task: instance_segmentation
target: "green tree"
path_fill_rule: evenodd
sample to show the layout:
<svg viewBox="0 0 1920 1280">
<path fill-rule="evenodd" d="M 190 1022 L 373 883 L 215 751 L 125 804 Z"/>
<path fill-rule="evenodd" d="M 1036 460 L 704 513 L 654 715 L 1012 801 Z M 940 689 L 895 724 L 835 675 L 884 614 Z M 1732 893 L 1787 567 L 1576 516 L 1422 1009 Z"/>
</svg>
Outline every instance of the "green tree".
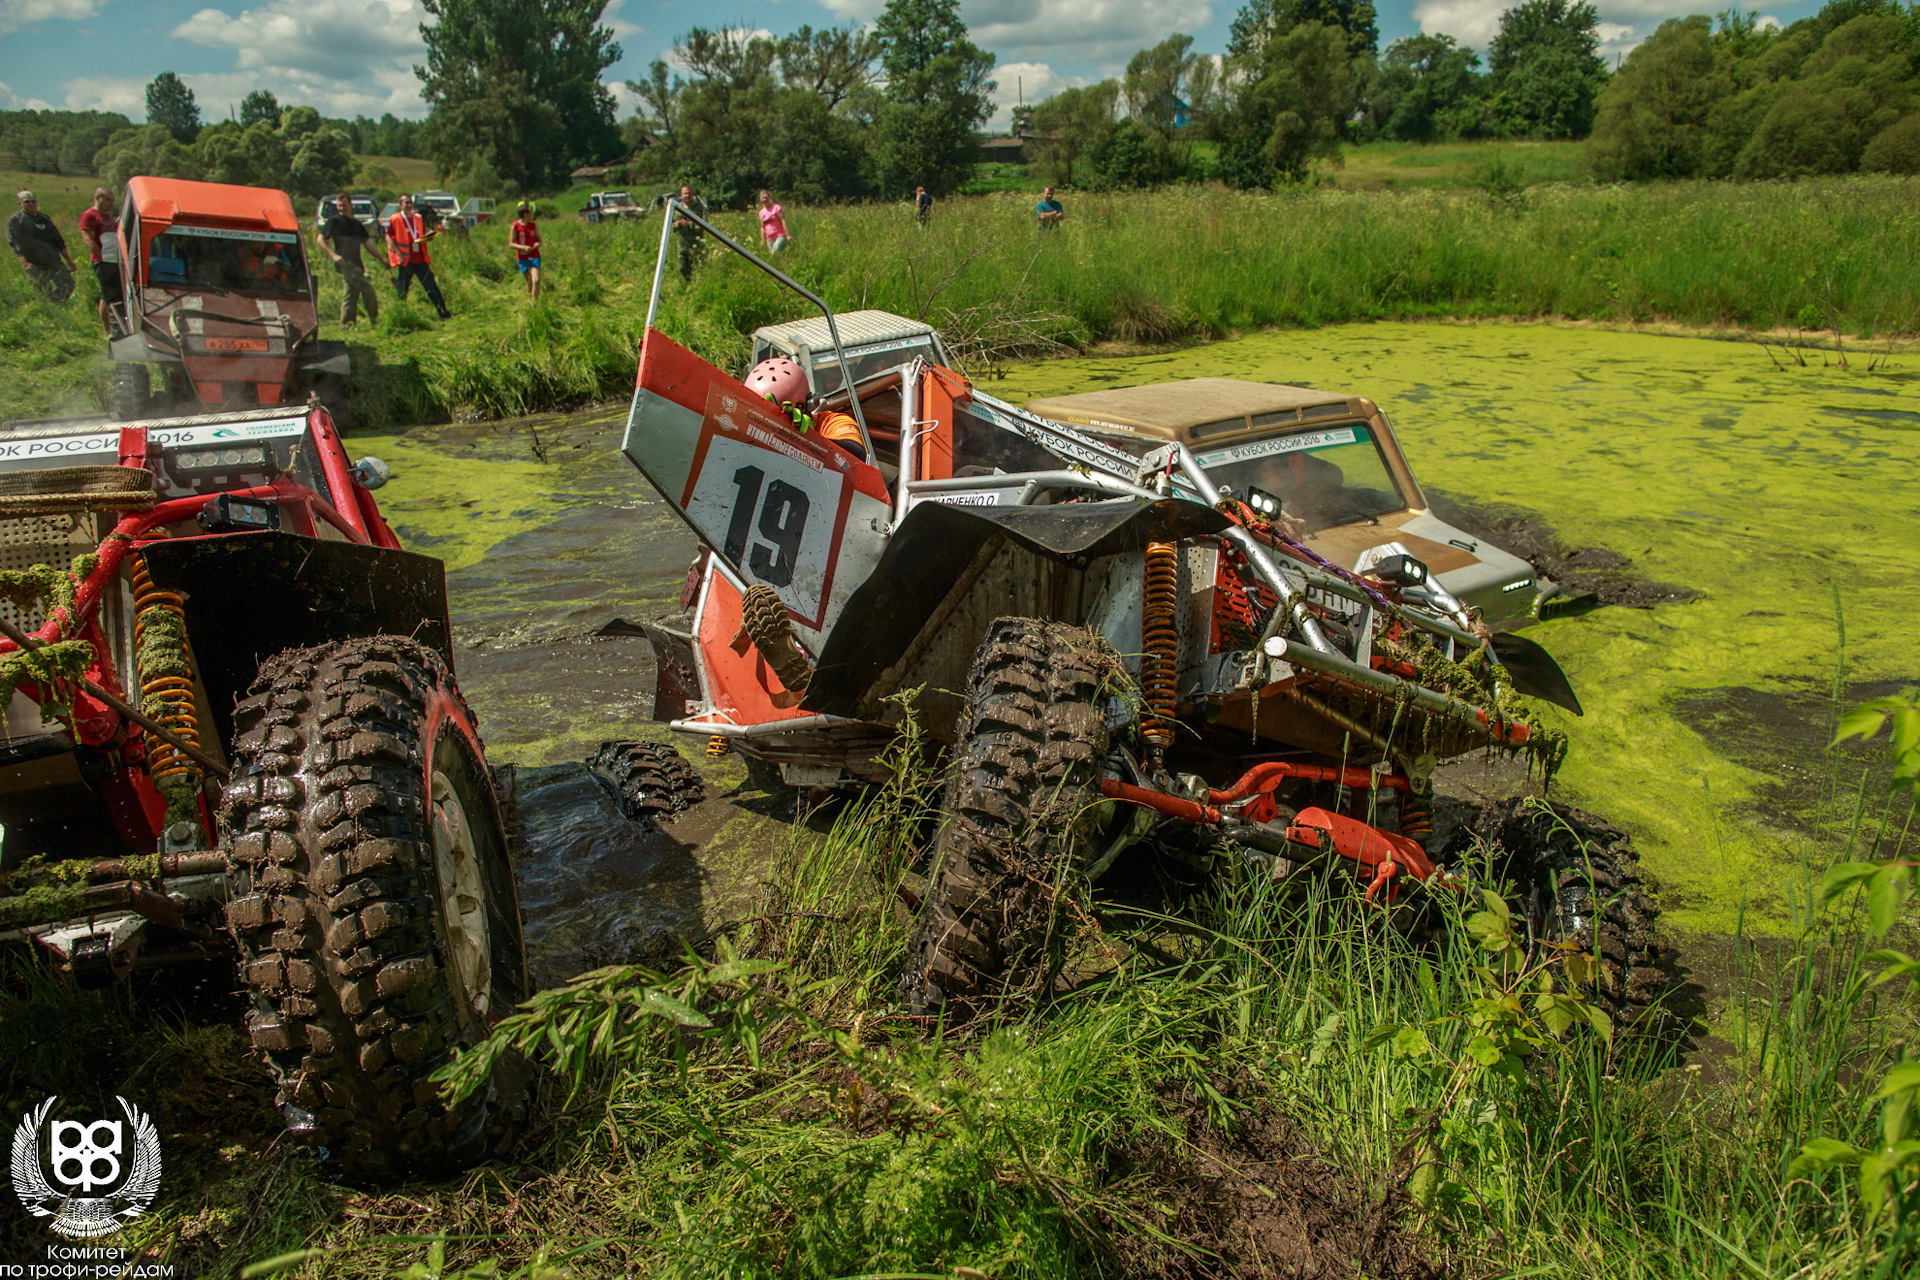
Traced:
<svg viewBox="0 0 1920 1280">
<path fill-rule="evenodd" d="M 1151 188 L 1177 179 L 1182 169 L 1182 163 L 1165 136 L 1130 118 L 1121 122 L 1093 147 L 1087 157 L 1091 180 L 1088 185 L 1101 189 Z"/>
<path fill-rule="evenodd" d="M 343 131 L 330 127 L 323 127 L 306 134 L 292 147 L 287 178 L 287 189 L 295 195 L 314 198 L 345 190 L 351 185 L 357 168 L 349 137 Z"/>
<path fill-rule="evenodd" d="M 1378 49 L 1377 11 L 1371 0 L 1249 0 L 1232 21 L 1227 56 L 1232 61 L 1246 63 L 1257 60 L 1268 42 L 1302 24 L 1317 22 L 1346 32 L 1350 56 L 1373 55 Z"/>
<path fill-rule="evenodd" d="M 1404 141 L 1427 142 L 1468 132 L 1478 117 L 1483 86 L 1476 52 L 1459 46 L 1449 35 L 1417 35 L 1399 40 L 1390 46 L 1372 74 L 1366 95 L 1365 135 Z"/>
<path fill-rule="evenodd" d="M 1221 125 L 1220 176 L 1231 185 L 1246 188 L 1271 187 L 1282 181 L 1302 181 L 1315 158 L 1337 159 L 1341 129 L 1352 114 L 1356 100 L 1353 61 L 1345 30 L 1311 21 L 1268 40 L 1253 71 L 1258 77 L 1241 91 Z"/>
<path fill-rule="evenodd" d="M 192 143 L 199 133 L 201 125 L 200 111 L 192 91 L 172 71 L 164 71 L 146 86 L 145 97 L 148 123 L 166 128 L 174 139 L 183 144 Z"/>
<path fill-rule="evenodd" d="M 1732 175 L 1738 178 L 1780 178 L 1855 171 L 1870 140 L 1920 105 L 1920 79 L 1915 73 L 1912 36 L 1904 18 L 1875 13 L 1856 17 L 1833 29 L 1803 64 L 1798 79 L 1781 87 L 1735 159 Z"/>
<path fill-rule="evenodd" d="M 93 159 L 95 172 L 112 185 L 123 185 L 130 177 L 144 175 L 200 180 L 205 177 L 197 148 L 180 143 L 164 125 L 152 124 L 117 132 Z"/>
<path fill-rule="evenodd" d="M 1709 124 L 1714 106 L 1733 92 L 1734 84 L 1714 46 L 1711 23 L 1704 15 L 1669 20 L 1629 54 L 1621 70 L 1608 81 L 1597 102 L 1598 118 L 1585 154 L 1593 173 L 1603 180 L 1694 177 L 1707 171 Z"/>
<path fill-rule="evenodd" d="M 777 60 L 786 86 L 817 94 L 829 111 L 872 82 L 874 66 L 881 54 L 880 39 L 876 32 L 864 32 L 853 26 L 816 31 L 805 25 L 776 43 Z"/>
<path fill-rule="evenodd" d="M 607 0 L 422 0 L 435 22 L 420 27 L 428 55 L 427 66 L 414 68 L 433 111 L 429 119 L 427 149 L 442 176 L 463 175 L 483 160 L 507 183 L 522 190 L 560 185 L 573 167 L 610 158 L 621 149 L 612 96 L 599 77 L 622 55 L 610 29 L 600 24 Z"/>
<path fill-rule="evenodd" d="M 1596 99 L 1608 73 L 1598 54 L 1597 9 L 1585 0 L 1524 0 L 1501 15 L 1500 28 L 1489 50 L 1493 113 L 1501 131 L 1511 135 L 1551 138 L 1585 137 L 1593 126 Z"/>
<path fill-rule="evenodd" d="M 1860 166 L 1864 171 L 1903 174 L 1920 173 L 1920 111 L 1903 118 L 1877 135 L 1864 150 Z"/>
<path fill-rule="evenodd" d="M 1033 164 L 1052 182 L 1071 185 L 1077 182 L 1075 164 L 1081 165 L 1080 177 L 1089 177 L 1087 159 L 1115 129 L 1114 113 L 1121 86 L 1111 78 L 1093 86 L 1066 88 L 1035 107 L 1032 114 L 1033 139 L 1028 145 Z"/>
<path fill-rule="evenodd" d="M 286 188 L 290 156 L 279 130 L 266 122 L 257 122 L 244 128 L 236 123 L 223 122 L 204 130 L 197 145 L 201 167 L 209 181 L 235 185 Z"/>
<path fill-rule="evenodd" d="M 1128 64 L 1122 86 L 1129 117 L 1139 125 L 1169 138 L 1173 135 L 1178 108 L 1192 66 L 1201 57 L 1190 53 L 1193 37 L 1177 33 L 1155 47 L 1137 52 Z"/>
<path fill-rule="evenodd" d="M 959 16 L 957 0 L 889 0 L 873 29 L 880 46 L 885 88 L 874 118 L 873 164 L 882 190 L 892 193 L 923 184 L 936 195 L 952 191 L 964 177 L 976 155 L 975 131 L 990 115 L 994 56 L 973 45 Z"/>
<path fill-rule="evenodd" d="M 280 106 L 276 97 L 270 90 L 262 88 L 250 92 L 244 97 L 239 105 L 238 123 L 244 128 L 259 123 L 276 124 L 280 115 Z"/>
</svg>

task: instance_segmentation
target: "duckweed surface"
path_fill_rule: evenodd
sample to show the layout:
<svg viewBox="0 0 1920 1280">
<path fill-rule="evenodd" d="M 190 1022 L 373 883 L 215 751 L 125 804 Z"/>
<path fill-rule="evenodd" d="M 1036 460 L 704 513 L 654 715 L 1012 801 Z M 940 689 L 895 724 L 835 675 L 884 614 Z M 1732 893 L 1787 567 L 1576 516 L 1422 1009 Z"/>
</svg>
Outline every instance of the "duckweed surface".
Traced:
<svg viewBox="0 0 1920 1280">
<path fill-rule="evenodd" d="M 1858 805 L 1870 833 L 1887 813 L 1880 749 L 1829 756 L 1823 749 L 1841 705 L 1920 681 L 1913 617 L 1920 549 L 1920 358 L 1868 371 L 1868 354 L 1852 353 L 1847 370 L 1814 352 L 1806 365 L 1756 344 L 1531 325 L 1378 324 L 1259 334 L 1168 355 L 1064 360 L 1020 367 L 990 390 L 1010 400 L 1203 375 L 1291 382 L 1370 396 L 1388 412 L 1424 485 L 1460 499 L 1540 516 L 1569 544 L 1598 545 L 1629 556 L 1639 574 L 1699 590 L 1697 599 L 1648 609 L 1609 608 L 1541 623 L 1528 632 L 1556 655 L 1582 695 L 1585 718 L 1544 710 L 1573 740 L 1560 784 L 1577 802 L 1632 830 L 1676 925 L 1729 930 L 1745 905 L 1749 922 L 1787 923 L 1792 887 L 1837 854 Z"/>
</svg>

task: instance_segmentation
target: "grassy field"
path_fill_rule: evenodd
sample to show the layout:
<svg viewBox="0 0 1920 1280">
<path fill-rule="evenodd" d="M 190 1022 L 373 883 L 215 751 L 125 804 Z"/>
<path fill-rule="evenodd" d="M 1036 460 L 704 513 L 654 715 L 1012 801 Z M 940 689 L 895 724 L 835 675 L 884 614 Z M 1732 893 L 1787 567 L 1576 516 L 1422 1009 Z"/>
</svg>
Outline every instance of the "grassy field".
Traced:
<svg viewBox="0 0 1920 1280">
<path fill-rule="evenodd" d="M 1380 142 L 1344 147 L 1339 166 L 1324 166 L 1315 172 L 1321 181 L 1346 190 L 1372 190 L 1423 188 L 1467 188 L 1490 185 L 1523 187 L 1553 183 L 1579 183 L 1588 179 L 1583 160 L 1583 142 L 1462 141 L 1453 143 L 1423 144 Z"/>
<path fill-rule="evenodd" d="M 1508 316 L 1765 331 L 1811 339 L 1838 327 L 1852 340 L 1914 333 L 1920 317 L 1920 181 L 1856 176 L 1788 184 L 1540 185 L 1514 191 L 1317 189 L 1269 197 L 1203 190 L 1072 198 L 1064 230 L 1043 240 L 1032 226 L 1027 193 L 945 200 L 922 233 L 905 204 L 790 210 L 795 243 L 783 264 L 838 307 L 878 307 L 938 322 L 970 356 L 970 371 L 991 373 L 1007 360 L 1113 341 L 1137 345 L 1181 344 L 1266 326 L 1307 327 L 1357 320 Z M 588 227 L 569 215 L 545 222 L 547 295 L 531 308 L 506 246 L 506 218 L 435 246 L 436 268 L 456 318 L 443 326 L 419 300 L 384 308 L 379 324 L 342 334 L 355 352 L 357 422 L 372 426 L 466 414 L 506 416 L 623 395 L 630 386 L 658 242 L 658 222 Z M 105 373 L 85 292 L 62 310 L 35 300 L 17 272 L 0 272 L 0 344 L 11 373 L 0 393 L 0 416 L 84 409 L 103 403 Z M 664 326 L 723 364 L 743 359 L 754 326 L 796 314 L 791 302 L 747 264 L 711 252 L 690 285 L 670 278 L 663 296 Z M 337 278 L 321 263 L 322 318 L 335 314 Z M 719 215 L 736 236 L 752 236 L 751 214 Z M 1413 153 L 1381 153 L 1385 172 Z"/>
<path fill-rule="evenodd" d="M 1901 1276 L 1917 1261 L 1911 1232 L 1868 1223 L 1850 1180 L 1790 1174 L 1791 1160 L 1809 1138 L 1867 1139 L 1866 1089 L 1912 1032 L 1911 1007 L 1870 987 L 1845 913 L 1816 921 L 1782 949 L 1739 943 L 1723 1052 L 1679 1070 L 1659 1041 L 1555 1036 L 1521 1014 L 1511 1067 L 1480 1065 L 1487 1002 L 1532 981 L 1524 971 L 1495 975 L 1475 942 L 1413 947 L 1359 906 L 1348 888 L 1282 899 L 1263 879 L 1227 880 L 1183 906 L 1183 923 L 1108 901 L 1067 944 L 1084 982 L 1046 1005 L 934 1040 L 899 1015 L 890 984 L 906 940 L 893 889 L 925 829 L 927 778 L 907 770 L 893 788 L 842 814 L 826 836 L 797 828 L 766 914 L 720 942 L 717 956 L 666 972 L 620 967 L 584 975 L 496 1034 L 569 1064 L 546 1080 L 527 1144 L 511 1159 L 447 1181 L 361 1191 L 325 1184 L 295 1150 L 260 1143 L 276 1120 L 238 1031 L 120 991 L 78 992 L 17 971 L 0 990 L 0 1096 L 10 1113 L 52 1091 L 104 1106 L 119 1091 L 153 1109 L 168 1147 L 164 1198 L 121 1238 L 143 1257 L 200 1276 L 439 1277 L 995 1277 L 1186 1277 L 1211 1275 L 1564 1276 L 1633 1280 Z M 706 1011 L 688 1027 L 648 1014 L 650 990 Z M 0 1237 L 0 1256 L 39 1256 L 18 1214 Z M 85 1036 L 88 1068 L 76 1076 L 66 1046 Z"/>
</svg>

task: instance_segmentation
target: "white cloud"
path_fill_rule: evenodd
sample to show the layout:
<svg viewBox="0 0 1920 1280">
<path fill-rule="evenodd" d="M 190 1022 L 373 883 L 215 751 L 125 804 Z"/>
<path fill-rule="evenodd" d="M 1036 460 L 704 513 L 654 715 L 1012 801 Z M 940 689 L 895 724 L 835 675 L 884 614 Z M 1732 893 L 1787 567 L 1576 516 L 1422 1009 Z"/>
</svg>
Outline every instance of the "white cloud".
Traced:
<svg viewBox="0 0 1920 1280">
<path fill-rule="evenodd" d="M 419 83 L 409 70 L 378 68 L 361 80 L 329 78 L 296 68 L 266 67 L 255 70 L 213 73 L 184 73 L 179 77 L 194 94 L 204 121 L 213 123 L 225 118 L 248 93 L 267 86 L 284 105 L 312 105 L 328 116 L 349 117 L 362 114 L 377 117 L 387 111 L 404 118 L 424 116 L 425 108 L 418 95 Z M 120 111 L 136 119 L 144 118 L 146 77 L 89 76 L 63 82 L 67 109 Z"/>
<path fill-rule="evenodd" d="M 1498 31 L 1501 14 L 1511 6 L 1511 0 L 1424 0 L 1412 10 L 1424 34 L 1452 34 L 1461 44 L 1485 51 Z M 1686 11 L 1673 0 L 1602 0 L 1596 5 L 1601 20 L 1596 29 L 1601 41 L 1596 52 L 1610 63 L 1623 56 L 1653 32 L 1661 22 Z"/>
<path fill-rule="evenodd" d="M 427 15 L 417 0 L 274 0 L 263 7 L 244 10 L 235 17 L 215 8 L 204 8 L 173 29 L 171 35 L 206 47 L 234 49 L 237 67 L 244 69 L 291 69 L 336 80 L 350 80 L 394 66 L 408 68 L 423 57 L 425 46 L 417 28 Z M 282 96 L 273 81 L 262 81 Z"/>
<path fill-rule="evenodd" d="M 33 24 L 49 20 L 78 20 L 91 16 L 97 7 L 94 0 L 0 0 L 0 36 Z"/>
<path fill-rule="evenodd" d="M 647 27 L 624 20 L 618 16 L 626 0 L 609 0 L 602 15 L 601 23 L 613 32 L 616 38 L 623 40 L 646 33 Z"/>
<path fill-rule="evenodd" d="M 1030 105 L 1042 102 L 1065 88 L 1083 86 L 1093 82 L 1089 76 L 1063 77 L 1045 62 L 1012 62 L 999 64 L 994 71 L 996 88 L 990 98 L 995 109 L 986 126 L 989 131 L 1004 132 L 1011 127 L 1011 108 L 1022 100 Z"/>
<path fill-rule="evenodd" d="M 51 104 L 38 98 L 21 98 L 6 82 L 0 82 L 0 109 L 11 110 L 52 110 Z"/>
<path fill-rule="evenodd" d="M 973 42 L 1008 59 L 1050 59 L 1067 62 L 1123 62 L 1135 52 L 1158 43 L 1174 32 L 1195 33 L 1212 20 L 1213 10 L 1207 0 L 961 0 L 961 14 Z M 886 0 L 819 0 L 836 15 L 866 22 L 878 16 Z"/>
</svg>

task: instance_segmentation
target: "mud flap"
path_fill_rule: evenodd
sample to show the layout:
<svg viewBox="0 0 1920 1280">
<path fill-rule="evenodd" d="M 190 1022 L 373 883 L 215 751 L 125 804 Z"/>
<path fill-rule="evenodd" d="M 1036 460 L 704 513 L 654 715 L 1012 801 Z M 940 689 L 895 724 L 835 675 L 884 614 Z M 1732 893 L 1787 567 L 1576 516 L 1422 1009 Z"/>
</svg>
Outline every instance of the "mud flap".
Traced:
<svg viewBox="0 0 1920 1280">
<path fill-rule="evenodd" d="M 639 628 L 652 647 L 656 662 L 656 690 L 653 713 L 654 721 L 666 722 L 687 718 L 691 704 L 703 700 L 692 636 L 657 624 L 641 623 Z"/>
<path fill-rule="evenodd" d="M 1585 714 L 1568 679 L 1553 657 L 1537 642 L 1516 634 L 1500 634 L 1493 641 L 1494 652 L 1511 677 L 1514 689 L 1521 694 L 1551 703 L 1578 715 Z"/>
<path fill-rule="evenodd" d="M 1222 515 L 1195 502 L 1172 500 L 1122 500 L 1034 507 L 975 507 L 926 502 L 916 505 L 896 531 L 874 571 L 851 596 L 825 648 L 801 706 L 803 711 L 854 716 L 856 704 L 878 676 L 900 658 L 988 539 L 1001 533 L 1038 554 L 1082 567 L 1100 556 L 1142 549 L 1148 541 L 1170 541 L 1219 533 L 1229 525 Z"/>
<path fill-rule="evenodd" d="M 454 667 L 442 561 L 416 553 L 344 542 L 324 541 L 276 530 L 149 543 L 141 550 L 156 587 L 183 593 L 189 639 L 222 742 L 231 740 L 231 706 L 245 691 L 262 661 L 285 649 L 379 634 L 403 635 L 433 648 Z"/>
</svg>

